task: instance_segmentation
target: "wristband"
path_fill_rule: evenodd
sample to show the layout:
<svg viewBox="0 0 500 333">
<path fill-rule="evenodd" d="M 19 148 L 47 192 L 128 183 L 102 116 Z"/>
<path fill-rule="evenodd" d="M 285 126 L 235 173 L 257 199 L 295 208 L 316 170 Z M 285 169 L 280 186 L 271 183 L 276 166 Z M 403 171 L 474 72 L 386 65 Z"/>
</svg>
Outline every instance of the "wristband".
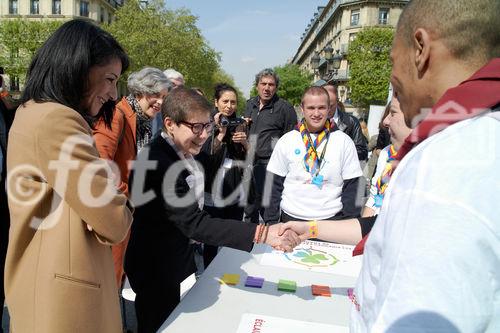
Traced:
<svg viewBox="0 0 500 333">
<path fill-rule="evenodd" d="M 314 220 L 307 222 L 308 224 L 308 238 L 314 238 L 318 237 L 318 230 L 317 221 L 315 220 Z"/>
<path fill-rule="evenodd" d="M 262 243 L 265 243 L 266 242 L 269 229 L 269 225 L 265 225 L 264 228 L 264 233 L 262 241 Z"/>
<path fill-rule="evenodd" d="M 253 242 L 257 244 L 261 242 L 262 235 L 264 231 L 265 227 L 265 225 L 263 224 L 258 224 L 258 225 L 256 229 L 254 240 L 255 241 Z"/>
<path fill-rule="evenodd" d="M 255 230 L 254 241 L 254 243 L 258 243 L 258 236 L 260 231 L 261 225 L 262 224 L 258 224 Z"/>
</svg>

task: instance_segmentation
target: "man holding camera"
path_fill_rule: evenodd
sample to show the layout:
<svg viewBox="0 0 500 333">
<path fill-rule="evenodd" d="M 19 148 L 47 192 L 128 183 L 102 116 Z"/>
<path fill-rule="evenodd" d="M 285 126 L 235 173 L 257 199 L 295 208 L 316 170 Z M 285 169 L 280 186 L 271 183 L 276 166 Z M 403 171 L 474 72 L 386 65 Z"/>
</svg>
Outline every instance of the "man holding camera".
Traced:
<svg viewBox="0 0 500 333">
<path fill-rule="evenodd" d="M 276 141 L 286 133 L 293 129 L 297 122 L 297 116 L 295 110 L 291 104 L 285 100 L 277 96 L 276 91 L 279 85 L 279 76 L 271 69 L 267 68 L 259 72 L 256 76 L 255 83 L 258 94 L 259 95 L 248 100 L 244 116 L 250 120 L 250 136 L 257 136 L 253 169 L 253 180 L 250 192 L 251 196 L 245 210 L 246 220 L 255 223 L 259 223 L 259 212 L 262 217 L 264 213 L 263 195 L 266 176 L 266 169 Z"/>
</svg>

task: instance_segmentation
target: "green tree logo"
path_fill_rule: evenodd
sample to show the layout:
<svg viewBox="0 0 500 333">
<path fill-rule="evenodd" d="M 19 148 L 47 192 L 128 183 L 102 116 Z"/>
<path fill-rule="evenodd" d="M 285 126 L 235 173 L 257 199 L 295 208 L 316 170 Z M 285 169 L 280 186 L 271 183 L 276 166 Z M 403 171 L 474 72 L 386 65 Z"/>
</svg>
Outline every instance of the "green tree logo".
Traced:
<svg viewBox="0 0 500 333">
<path fill-rule="evenodd" d="M 285 254 L 288 260 L 301 265 L 304 265 L 310 268 L 315 267 L 320 267 L 333 266 L 340 260 L 332 255 L 320 250 L 315 249 L 311 248 L 301 248 L 297 249 L 291 254 Z"/>
</svg>

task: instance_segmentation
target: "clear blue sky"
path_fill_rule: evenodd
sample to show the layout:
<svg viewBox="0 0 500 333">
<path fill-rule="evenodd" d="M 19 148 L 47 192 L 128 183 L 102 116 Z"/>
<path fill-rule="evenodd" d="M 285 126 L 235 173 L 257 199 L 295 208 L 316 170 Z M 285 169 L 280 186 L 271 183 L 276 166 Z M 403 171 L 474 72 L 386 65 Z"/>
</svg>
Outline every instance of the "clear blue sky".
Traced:
<svg viewBox="0 0 500 333">
<path fill-rule="evenodd" d="M 165 0 L 168 9 L 186 8 L 199 18 L 197 25 L 212 48 L 221 53 L 223 69 L 234 77 L 236 84 L 244 93 L 248 97 L 256 73 L 263 68 L 284 64 L 293 57 L 300 43 L 300 38 L 306 27 L 316 11 L 317 7 L 326 5 L 329 0 L 185 0 Z"/>
</svg>

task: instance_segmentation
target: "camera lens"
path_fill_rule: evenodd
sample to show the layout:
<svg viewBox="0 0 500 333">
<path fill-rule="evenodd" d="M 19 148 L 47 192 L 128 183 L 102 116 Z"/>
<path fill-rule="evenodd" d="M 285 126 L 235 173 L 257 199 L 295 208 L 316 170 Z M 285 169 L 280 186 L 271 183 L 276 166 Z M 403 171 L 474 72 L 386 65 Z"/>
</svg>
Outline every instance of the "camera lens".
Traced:
<svg viewBox="0 0 500 333">
<path fill-rule="evenodd" d="M 224 127 L 228 126 L 229 124 L 229 119 L 227 117 L 223 116 L 221 116 L 220 119 L 220 125 Z"/>
</svg>

